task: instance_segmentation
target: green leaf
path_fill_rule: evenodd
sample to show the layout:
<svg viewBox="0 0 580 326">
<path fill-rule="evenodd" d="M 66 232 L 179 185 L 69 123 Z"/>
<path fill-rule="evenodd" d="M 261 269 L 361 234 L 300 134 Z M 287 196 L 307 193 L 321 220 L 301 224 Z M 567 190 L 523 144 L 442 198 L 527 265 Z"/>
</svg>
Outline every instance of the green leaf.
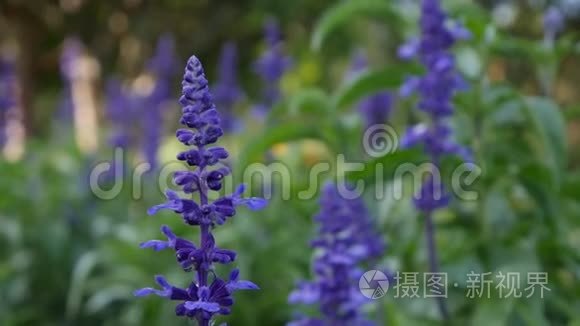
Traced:
<svg viewBox="0 0 580 326">
<path fill-rule="evenodd" d="M 344 1 L 326 11 L 321 18 L 316 24 L 311 42 L 311 47 L 315 50 L 319 50 L 330 35 L 334 33 L 336 29 L 342 26 L 351 24 L 353 19 L 357 16 L 366 16 L 372 18 L 377 18 L 396 25 L 400 22 L 400 19 L 388 1 L 378 0 L 353 0 L 349 1 Z"/>
<path fill-rule="evenodd" d="M 331 99 L 324 91 L 318 88 L 309 88 L 307 89 L 303 89 L 279 102 L 270 110 L 266 120 L 266 125 L 271 125 L 275 124 L 279 121 L 290 117 L 294 118 L 300 116 L 311 116 L 313 115 L 326 117 L 331 110 Z"/>
<path fill-rule="evenodd" d="M 290 115 L 296 115 L 301 113 L 308 114 L 327 114 L 330 110 L 330 99 L 328 95 L 322 90 L 317 88 L 307 89 L 301 91 L 297 94 L 292 96 L 289 101 L 288 106 L 288 110 Z"/>
<path fill-rule="evenodd" d="M 516 307 L 516 311 L 519 313 L 520 317 L 524 320 L 526 325 L 533 326 L 546 326 L 551 324 L 546 319 L 544 305 L 545 299 L 540 297 L 540 295 L 536 293 L 533 297 L 522 300 L 519 301 Z M 550 293 L 546 291 L 548 294 Z"/>
<path fill-rule="evenodd" d="M 517 217 L 508 199 L 505 188 L 506 184 L 502 185 L 501 181 L 492 186 L 485 195 L 483 205 L 484 229 L 486 236 L 496 238 L 503 238 L 512 231 L 517 221 Z"/>
<path fill-rule="evenodd" d="M 377 175 L 382 175 L 384 180 L 392 180 L 397 174 L 397 172 L 403 172 L 403 169 L 407 169 L 417 167 L 426 161 L 424 155 L 420 150 L 414 149 L 410 149 L 408 150 L 400 150 L 369 161 L 364 163 L 364 169 L 357 171 L 351 171 L 346 174 L 347 179 L 352 181 L 363 180 L 373 183 L 377 181 Z M 378 174 L 377 170 L 381 170 L 380 174 Z M 402 168 L 401 171 L 397 169 Z"/>
<path fill-rule="evenodd" d="M 71 284 L 67 299 L 66 312 L 67 317 L 71 318 L 78 314 L 85 288 L 86 281 L 91 273 L 98 263 L 98 255 L 94 252 L 88 252 L 79 258 L 73 270 Z"/>
<path fill-rule="evenodd" d="M 563 177 L 562 173 L 565 169 L 567 162 L 567 147 L 565 122 L 560 108 L 552 101 L 548 99 L 537 97 L 528 97 L 524 99 L 526 111 L 534 126 L 536 131 L 540 137 L 542 148 L 542 153 L 540 154 L 544 161 L 551 170 L 557 185 L 559 185 Z"/>
<path fill-rule="evenodd" d="M 494 43 L 491 44 L 491 49 L 492 53 L 503 56 L 513 58 L 518 60 L 527 59 L 532 59 L 539 56 L 540 50 L 537 41 L 527 40 L 520 38 L 512 37 L 508 37 L 504 35 L 504 36 L 497 38 Z"/>
<path fill-rule="evenodd" d="M 562 190 L 562 195 L 570 198 L 579 200 L 580 198 L 580 172 L 576 172 L 578 173 L 574 173 L 567 175 L 566 179 L 563 181 Z"/>
<path fill-rule="evenodd" d="M 94 314 L 99 312 L 103 310 L 113 303 L 114 301 L 128 298 L 134 289 L 127 286 L 112 285 L 99 290 L 94 293 L 88 300 L 86 306 L 86 311 L 89 313 Z"/>
<path fill-rule="evenodd" d="M 508 299 L 497 299 L 483 298 L 475 304 L 476 309 L 470 325 L 477 326 L 504 326 L 509 324 L 508 320 L 513 310 L 515 300 L 510 298 Z"/>
<path fill-rule="evenodd" d="M 566 107 L 568 108 L 564 109 L 564 114 L 567 121 L 580 120 L 580 105 L 573 105 L 575 106 Z"/>
<path fill-rule="evenodd" d="M 273 146 L 280 143 L 308 139 L 317 139 L 329 144 L 328 137 L 325 137 L 324 130 L 320 124 L 308 123 L 301 121 L 292 121 L 281 125 L 266 129 L 263 133 L 250 142 L 241 152 L 238 160 L 239 171 L 242 171 L 251 163 L 260 161 L 262 155 L 268 151 Z"/>
<path fill-rule="evenodd" d="M 370 71 L 362 74 L 338 90 L 334 97 L 335 106 L 337 110 L 344 108 L 367 96 L 382 90 L 389 89 L 395 89 L 399 87 L 407 76 L 418 74 L 422 71 L 417 65 L 404 64 L 404 65 L 391 66 L 378 70 Z"/>
<path fill-rule="evenodd" d="M 488 113 L 485 121 L 491 123 L 491 127 L 510 126 L 522 124 L 526 121 L 522 111 L 523 110 L 523 106 L 521 102 L 518 98 L 515 98 L 498 103 L 494 105 L 492 111 Z"/>
<path fill-rule="evenodd" d="M 558 204 L 558 193 L 556 187 L 558 187 L 553 171 L 539 162 L 528 164 L 522 167 L 518 174 L 519 180 L 533 200 L 545 222 L 547 228 L 553 232 L 558 232 L 558 220 L 561 208 Z"/>
</svg>

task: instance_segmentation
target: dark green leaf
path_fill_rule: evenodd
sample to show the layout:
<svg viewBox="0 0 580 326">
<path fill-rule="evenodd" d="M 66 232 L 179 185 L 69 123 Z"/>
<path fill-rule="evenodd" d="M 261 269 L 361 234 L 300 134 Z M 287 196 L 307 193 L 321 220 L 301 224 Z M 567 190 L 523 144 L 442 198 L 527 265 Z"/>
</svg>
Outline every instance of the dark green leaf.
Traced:
<svg viewBox="0 0 580 326">
<path fill-rule="evenodd" d="M 384 180 L 392 180 L 395 176 L 398 168 L 402 167 L 406 169 L 414 167 L 418 167 L 422 163 L 426 161 L 423 153 L 415 148 L 411 150 L 402 150 L 387 154 L 383 156 L 364 163 L 364 168 L 360 171 L 352 171 L 347 174 L 347 179 L 354 181 L 359 180 L 364 180 L 372 183 L 376 181 L 377 175 L 382 175 Z M 379 168 L 383 172 L 378 172 Z"/>
<path fill-rule="evenodd" d="M 542 152 L 540 156 L 552 171 L 555 182 L 559 185 L 562 179 L 562 173 L 566 167 L 567 159 L 567 145 L 565 131 L 565 122 L 559 107 L 552 101 L 548 99 L 536 97 L 525 97 L 526 110 L 531 120 L 540 139 L 542 147 Z"/>
<path fill-rule="evenodd" d="M 313 36 L 311 40 L 311 47 L 316 50 L 319 50 L 328 37 L 337 29 L 342 26 L 350 24 L 355 17 L 360 16 L 368 16 L 366 17 L 381 19 L 392 24 L 396 24 L 400 19 L 388 1 L 376 0 L 352 0 L 350 1 L 344 1 L 329 9 L 325 13 L 318 22 L 315 27 Z"/>
<path fill-rule="evenodd" d="M 288 104 L 288 110 L 290 115 L 295 115 L 303 113 L 306 114 L 315 114 L 319 116 L 325 116 L 330 110 L 330 98 L 323 90 L 315 88 L 310 89 L 306 89 L 291 97 Z"/>
<path fill-rule="evenodd" d="M 307 123 L 300 121 L 293 121 L 282 125 L 267 129 L 260 135 L 253 140 L 249 142 L 245 149 L 241 151 L 238 163 L 241 171 L 250 164 L 254 162 L 260 161 L 261 157 L 275 144 L 306 139 L 318 139 L 328 143 L 327 139 L 324 135 L 324 129 L 319 124 Z"/>
<path fill-rule="evenodd" d="M 378 70 L 371 71 L 362 74 L 341 88 L 334 96 L 334 102 L 337 110 L 339 110 L 353 104 L 364 97 L 385 89 L 397 89 L 403 82 L 406 77 L 419 73 L 422 71 L 417 65 L 411 65 L 405 64 L 403 65 L 391 66 Z"/>
</svg>

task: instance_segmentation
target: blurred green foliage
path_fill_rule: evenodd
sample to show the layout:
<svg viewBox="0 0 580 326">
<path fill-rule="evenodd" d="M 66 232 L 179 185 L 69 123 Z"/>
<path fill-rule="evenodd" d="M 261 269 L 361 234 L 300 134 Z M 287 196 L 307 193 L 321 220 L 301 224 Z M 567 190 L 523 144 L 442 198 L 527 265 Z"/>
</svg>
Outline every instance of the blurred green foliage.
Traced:
<svg viewBox="0 0 580 326">
<path fill-rule="evenodd" d="M 296 194 L 308 186 L 309 161 L 331 160 L 338 153 L 353 161 L 366 160 L 366 170 L 349 174 L 348 178 L 367 180 L 367 202 L 390 248 L 381 263 L 399 271 L 428 271 L 422 221 L 411 206 L 411 192 L 401 199 L 374 200 L 371 195 L 377 162 L 383 163 L 387 191 L 408 180 L 394 180 L 392 171 L 401 164 L 425 161 L 418 151 L 399 151 L 370 161 L 361 154 L 361 121 L 353 112 L 354 105 L 365 96 L 381 89 L 396 89 L 407 75 L 421 71 L 416 66 L 399 63 L 394 51 L 402 39 L 416 32 L 416 16 L 386 1 L 222 1 L 218 2 L 165 0 L 120 8 L 116 1 L 89 1 L 78 13 L 62 14 L 63 23 L 45 33 L 46 48 L 54 47 L 61 34 L 79 34 L 105 64 L 105 72 L 116 70 L 115 48 L 120 43 L 108 38 L 111 32 L 94 28 L 105 25 L 114 11 L 127 10 L 131 29 L 149 49 L 162 30 L 175 34 L 181 55 L 199 51 L 209 67 L 214 65 L 219 42 L 231 38 L 241 41 L 242 62 L 248 63 L 258 54 L 261 23 L 269 13 L 281 17 L 289 33 L 288 50 L 297 57 L 295 69 L 284 80 L 286 95 L 261 125 L 246 117 L 248 129 L 225 140 L 234 150 L 234 173 L 270 155 L 289 166 L 295 179 L 291 200 L 281 200 L 277 183 L 268 209 L 258 213 L 241 211 L 229 225 L 217 231 L 219 246 L 238 249 L 242 277 L 255 281 L 262 289 L 258 292 L 236 294 L 233 316 L 223 319 L 233 325 L 282 325 L 290 319 L 294 310 L 285 301 L 295 281 L 308 276 L 311 253 L 308 243 L 313 231 L 312 217 L 318 209 L 316 199 L 298 200 Z M 577 148 L 570 146 L 566 130 L 578 120 L 578 104 L 564 110 L 554 98 L 554 78 L 545 76 L 545 71 L 558 72 L 563 62 L 579 53 L 577 34 L 565 34 L 551 51 L 539 40 L 521 39 L 493 26 L 489 13 L 471 2 L 453 2 L 453 11 L 473 33 L 473 38 L 457 47 L 458 65 L 471 84 L 469 90 L 456 97 L 457 113 L 453 121 L 461 142 L 470 145 L 484 174 L 473 187 L 479 199 L 465 202 L 455 200 L 450 208 L 436 214 L 438 248 L 444 272 L 449 273 L 450 294 L 448 300 L 454 325 L 580 325 L 580 173 Z M 145 180 L 143 196 L 137 200 L 127 185 L 117 197 L 107 201 L 96 198 L 88 188 L 88 174 L 96 162 L 111 156 L 105 149 L 96 157 L 83 157 L 67 139 L 31 140 L 24 160 L 14 163 L 0 161 L 0 325 L 187 325 L 173 314 L 172 303 L 155 298 L 135 299 L 131 291 L 152 283 L 154 274 L 163 274 L 176 283 L 186 282 L 188 275 L 180 271 L 170 253 L 153 254 L 138 248 L 138 242 L 158 237 L 160 224 L 169 224 L 177 233 L 194 239 L 196 234 L 171 213 L 147 218 L 146 209 L 164 199 L 154 180 Z M 544 299 L 485 299 L 466 299 L 466 275 L 470 272 L 549 272 L 549 291 Z M 389 325 L 442 325 L 433 299 L 394 299 L 390 293 L 371 314 Z M 527 81 L 539 85 L 530 93 L 523 83 L 492 79 L 488 72 L 497 61 L 515 59 L 527 65 Z M 339 77 L 353 48 L 369 47 L 375 68 L 346 84 Z M 422 118 L 412 113 L 413 100 L 400 100 L 391 122 L 401 134 L 407 124 Z M 244 81 L 251 94 L 259 89 L 248 64 L 244 65 Z M 3 7 L 28 12 L 36 7 L 8 1 Z M 39 96 L 38 107 L 51 102 Z M 46 78 L 55 86 L 56 72 Z M 273 151 L 279 144 L 286 144 L 282 152 Z M 305 149 L 315 143 L 314 155 Z M 66 136 L 73 132 L 63 127 Z"/>
</svg>

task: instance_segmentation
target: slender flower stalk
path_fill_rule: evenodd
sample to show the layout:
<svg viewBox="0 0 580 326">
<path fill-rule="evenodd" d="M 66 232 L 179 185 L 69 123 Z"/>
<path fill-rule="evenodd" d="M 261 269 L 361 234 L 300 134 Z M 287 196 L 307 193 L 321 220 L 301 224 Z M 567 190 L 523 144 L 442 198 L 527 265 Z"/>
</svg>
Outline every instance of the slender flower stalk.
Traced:
<svg viewBox="0 0 580 326">
<path fill-rule="evenodd" d="M 314 280 L 309 282 L 305 281 L 298 283 L 297 289 L 290 294 L 289 302 L 293 304 L 300 303 L 310 305 L 317 304 L 320 311 L 320 317 L 301 317 L 297 320 L 289 323 L 288 326 L 363 326 L 375 325 L 370 321 L 364 318 L 361 308 L 367 301 L 362 295 L 358 287 L 358 281 L 362 273 L 359 265 L 363 262 L 375 259 L 381 256 L 384 250 L 384 244 L 374 231 L 374 227 L 368 212 L 361 198 L 349 199 L 342 198 L 335 185 L 329 183 L 323 190 L 320 203 L 321 209 L 315 220 L 318 224 L 318 235 L 311 244 L 318 252 L 314 260 L 313 266 Z"/>
<path fill-rule="evenodd" d="M 218 81 L 213 88 L 214 100 L 217 106 L 221 108 L 222 126 L 225 132 L 236 130 L 236 121 L 233 112 L 235 105 L 243 98 L 243 92 L 237 80 L 238 57 L 236 45 L 232 42 L 228 42 L 223 46 L 219 62 L 218 73 Z"/>
<path fill-rule="evenodd" d="M 408 130 L 401 142 L 403 147 L 421 145 L 430 158 L 433 169 L 439 169 L 442 157 L 446 155 L 458 155 L 471 162 L 471 155 L 470 151 L 456 143 L 452 138 L 452 131 L 446 122 L 454 113 L 452 101 L 455 93 L 465 87 L 465 83 L 455 68 L 455 59 L 450 50 L 456 41 L 469 37 L 469 32 L 458 24 L 449 24 L 448 18 L 441 6 L 439 0 L 422 0 L 422 6 L 420 24 L 422 34 L 420 38 L 412 40 L 399 49 L 399 55 L 405 59 L 417 57 L 427 70 L 424 76 L 409 78 L 401 88 L 401 95 L 406 96 L 418 91 L 420 97 L 418 108 L 429 117 L 429 124 L 420 124 Z M 433 212 L 448 205 L 451 197 L 439 180 L 435 178 L 437 171 L 432 171 L 424 182 L 414 200 L 415 207 L 425 215 L 426 235 L 430 272 L 439 272 L 439 265 L 434 237 L 435 231 L 433 220 Z M 438 304 L 441 315 L 445 319 L 449 318 L 446 304 L 443 298 L 438 298 Z"/>
<path fill-rule="evenodd" d="M 153 207 L 147 213 L 153 214 L 162 209 L 168 209 L 180 214 L 186 224 L 200 228 L 200 239 L 198 245 L 175 235 L 166 225 L 160 229 L 168 240 L 153 240 L 142 243 L 141 248 L 151 248 L 155 250 L 174 249 L 177 261 L 185 271 L 194 271 L 195 275 L 190 283 L 185 289 L 171 285 L 162 275 L 155 278 L 161 289 L 145 288 L 136 291 L 135 296 L 143 296 L 153 294 L 180 302 L 176 306 L 176 315 L 190 318 L 197 321 L 200 326 L 209 326 L 215 315 L 226 315 L 230 313 L 233 302 L 232 293 L 237 290 L 254 290 L 259 288 L 250 281 L 239 280 L 239 271 L 234 269 L 227 280 L 221 279 L 214 271 L 214 264 L 228 264 L 235 260 L 237 252 L 218 247 L 212 231 L 216 226 L 220 226 L 235 215 L 237 206 L 243 205 L 255 210 L 263 208 L 266 204 L 265 200 L 256 198 L 241 198 L 245 188 L 241 185 L 235 192 L 212 201 L 209 198 L 209 191 L 220 191 L 223 179 L 231 171 L 223 163 L 228 156 L 226 149 L 214 145 L 223 134 L 220 124 L 220 118 L 212 99 L 201 62 L 193 55 L 186 65 L 180 102 L 183 107 L 180 122 L 188 128 L 177 130 L 176 137 L 183 144 L 192 148 L 178 154 L 177 159 L 185 162 L 190 166 L 197 167 L 192 171 L 178 171 L 173 174 L 174 182 L 187 194 L 198 193 L 199 201 L 179 197 L 177 193 L 170 190 L 166 190 L 167 202 Z"/>
<path fill-rule="evenodd" d="M 264 114 L 273 107 L 280 98 L 281 94 L 280 89 L 280 81 L 287 70 L 291 67 L 292 63 L 291 58 L 285 55 L 283 51 L 283 43 L 278 23 L 273 18 L 265 24 L 265 36 L 267 48 L 259 59 L 255 62 L 254 69 L 256 73 L 260 76 L 265 85 L 263 97 L 263 102 L 256 108 L 259 114 Z"/>
</svg>

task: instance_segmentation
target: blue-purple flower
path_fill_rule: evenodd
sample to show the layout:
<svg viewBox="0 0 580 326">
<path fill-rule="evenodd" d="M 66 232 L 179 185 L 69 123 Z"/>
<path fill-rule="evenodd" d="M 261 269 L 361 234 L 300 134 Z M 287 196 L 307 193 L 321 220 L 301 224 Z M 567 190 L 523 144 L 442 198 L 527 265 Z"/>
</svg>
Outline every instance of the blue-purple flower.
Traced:
<svg viewBox="0 0 580 326">
<path fill-rule="evenodd" d="M 273 18 L 266 22 L 265 29 L 266 49 L 260 58 L 255 63 L 254 68 L 255 72 L 259 75 L 264 83 L 264 87 L 263 102 L 256 108 L 260 113 L 264 113 L 271 109 L 274 104 L 280 99 L 280 81 L 284 74 L 292 66 L 292 60 L 284 54 L 283 43 L 278 23 Z"/>
<path fill-rule="evenodd" d="M 15 69 L 14 63 L 4 58 L 0 58 L 0 146 L 3 145 L 6 137 L 5 132 L 6 123 L 8 112 L 16 103 L 15 82 L 16 82 Z"/>
<path fill-rule="evenodd" d="M 374 125 L 386 123 L 390 116 L 394 100 L 390 91 L 380 91 L 363 98 L 358 105 L 358 110 L 364 123 L 366 128 Z M 358 51 L 353 58 L 350 70 L 347 75 L 347 79 L 353 79 L 364 71 L 368 69 L 368 60 L 366 55 L 362 51 Z"/>
<path fill-rule="evenodd" d="M 429 123 L 416 125 L 408 130 L 401 141 L 403 147 L 422 146 L 434 165 L 438 166 L 444 155 L 458 155 L 470 162 L 471 155 L 469 150 L 457 144 L 452 137 L 452 131 L 446 120 L 453 115 L 454 110 L 452 101 L 455 93 L 465 87 L 465 82 L 455 68 L 455 56 L 449 51 L 455 42 L 468 37 L 469 33 L 464 27 L 456 23 L 450 23 L 438 0 L 423 0 L 420 22 L 422 37 L 410 41 L 399 49 L 399 55 L 404 59 L 409 59 L 417 57 L 427 70 L 423 76 L 410 77 L 401 88 L 401 96 L 408 96 L 415 92 L 419 93 L 419 98 L 418 108 L 429 117 Z M 441 185 L 434 184 L 434 180 L 430 177 L 424 184 L 416 201 L 417 207 L 422 210 L 427 207 L 431 210 L 447 205 L 448 200 L 438 200 L 434 203 L 429 191 L 442 189 Z M 423 204 L 419 202 L 423 200 L 429 201 Z"/>
<path fill-rule="evenodd" d="M 74 112 L 74 105 L 72 97 L 72 84 L 78 73 L 78 63 L 83 51 L 83 46 L 80 40 L 76 38 L 68 38 L 63 42 L 60 60 L 60 66 L 61 76 L 64 86 L 64 92 L 62 95 L 58 114 L 58 118 L 63 121 L 72 121 Z"/>
<path fill-rule="evenodd" d="M 157 43 L 154 55 L 146 64 L 146 69 L 157 77 L 162 78 L 171 79 L 177 71 L 176 63 L 175 42 L 173 38 L 170 34 L 164 34 L 159 39 Z"/>
<path fill-rule="evenodd" d="M 168 34 L 162 36 L 158 41 L 155 53 L 146 65 L 147 69 L 154 77 L 154 86 L 151 93 L 139 99 L 141 110 L 147 110 L 140 115 L 143 133 L 141 141 L 142 151 L 145 159 L 150 165 L 150 171 L 156 170 L 158 164 L 157 159 L 158 149 L 160 145 L 163 132 L 163 110 L 167 102 L 171 97 L 171 83 L 176 71 L 176 64 L 175 43 L 172 37 Z"/>
<path fill-rule="evenodd" d="M 236 44 L 229 42 L 223 46 L 219 62 L 218 73 L 218 82 L 212 87 L 213 91 L 214 102 L 221 110 L 222 127 L 226 132 L 235 130 L 236 126 L 236 121 L 233 112 L 235 105 L 243 98 L 243 92 L 238 82 L 237 78 L 238 62 Z"/>
<path fill-rule="evenodd" d="M 385 247 L 383 242 L 374 231 L 373 223 L 361 198 L 345 199 L 334 184 L 329 184 L 324 187 L 320 200 L 321 209 L 315 220 L 318 224 L 318 234 L 311 244 L 317 251 L 312 267 L 315 280 L 298 282 L 296 289 L 289 296 L 289 302 L 295 304 L 318 305 L 320 317 L 301 317 L 287 325 L 294 326 L 310 325 L 315 326 L 351 326 L 374 325 L 369 320 L 365 319 L 361 308 L 367 301 L 362 295 L 358 287 L 358 282 L 362 273 L 360 267 L 361 263 L 379 258 L 383 253 Z"/>
<path fill-rule="evenodd" d="M 429 117 L 428 123 L 419 124 L 409 129 L 400 142 L 403 147 L 422 146 L 432 163 L 432 169 L 416 194 L 414 200 L 415 207 L 425 215 L 425 226 L 429 265 L 430 272 L 435 273 L 439 272 L 439 265 L 435 243 L 435 229 L 433 221 L 433 212 L 440 208 L 448 206 L 450 199 L 450 195 L 438 178 L 441 160 L 446 155 L 456 155 L 462 157 L 467 161 L 471 161 L 471 152 L 457 143 L 452 139 L 453 133 L 446 120 L 453 115 L 454 109 L 452 101 L 455 93 L 465 87 L 465 82 L 455 68 L 455 57 L 450 50 L 456 41 L 469 37 L 469 31 L 459 24 L 450 21 L 441 6 L 439 0 L 423 0 L 420 20 L 421 36 L 408 42 L 399 49 L 399 56 L 405 59 L 418 58 L 425 68 L 426 72 L 423 76 L 410 77 L 401 88 L 400 92 L 402 96 L 408 96 L 415 92 L 419 94 L 418 108 Z M 444 298 L 439 297 L 437 302 L 441 315 L 444 319 L 448 319 L 448 311 Z"/>
<path fill-rule="evenodd" d="M 233 302 L 232 293 L 237 290 L 258 289 L 256 285 L 249 281 L 239 280 L 239 270 L 233 270 L 227 280 L 221 279 L 213 270 L 213 264 L 227 264 L 233 262 L 236 257 L 235 251 L 218 247 L 212 232 L 213 228 L 224 223 L 235 215 L 237 206 L 243 205 L 255 210 L 263 208 L 266 203 L 262 198 L 243 198 L 244 187 L 240 186 L 233 194 L 224 196 L 212 201 L 208 197 L 209 191 L 219 191 L 222 187 L 223 178 L 231 171 L 223 164 L 229 152 L 215 144 L 223 133 L 218 112 L 213 102 L 201 62 L 193 55 L 186 65 L 180 102 L 183 108 L 180 123 L 187 127 L 177 131 L 176 136 L 179 141 L 190 148 L 178 154 L 177 158 L 196 168 L 192 171 L 180 171 L 173 174 L 174 181 L 186 193 L 198 193 L 199 201 L 183 198 L 173 191 L 167 191 L 167 201 L 150 209 L 148 214 L 153 214 L 162 209 L 171 210 L 180 215 L 186 224 L 200 227 L 200 239 L 198 244 L 177 236 L 165 225 L 161 229 L 166 239 L 146 241 L 140 247 L 158 250 L 169 249 L 175 252 L 176 260 L 185 271 L 195 271 L 195 277 L 185 289 L 170 284 L 161 276 L 157 276 L 156 280 L 160 288 L 146 288 L 135 291 L 135 295 L 140 296 L 153 294 L 177 301 L 176 315 L 188 317 L 195 320 L 202 326 L 208 326 L 216 314 L 226 315 L 230 313 Z"/>
<path fill-rule="evenodd" d="M 116 78 L 112 78 L 107 81 L 105 89 L 106 96 L 105 103 L 106 114 L 111 124 L 111 132 L 109 138 L 110 145 L 116 148 L 128 149 L 134 142 L 132 131 L 134 130 L 135 116 L 135 96 L 123 87 L 121 81 Z"/>
<path fill-rule="evenodd" d="M 545 11 L 543 18 L 543 24 L 545 39 L 550 42 L 553 42 L 556 38 L 557 34 L 563 30 L 565 26 L 565 17 L 561 10 L 555 6 L 551 6 Z"/>
</svg>

